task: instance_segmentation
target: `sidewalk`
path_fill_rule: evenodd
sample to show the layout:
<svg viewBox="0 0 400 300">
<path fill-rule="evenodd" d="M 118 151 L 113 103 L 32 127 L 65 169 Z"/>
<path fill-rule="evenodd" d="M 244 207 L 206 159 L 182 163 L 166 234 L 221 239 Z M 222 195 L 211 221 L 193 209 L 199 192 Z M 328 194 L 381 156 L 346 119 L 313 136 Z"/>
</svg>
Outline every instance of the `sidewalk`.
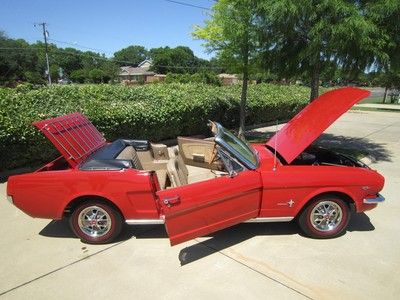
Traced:
<svg viewBox="0 0 400 300">
<path fill-rule="evenodd" d="M 400 111 L 400 105 L 398 104 L 380 104 L 370 103 L 367 103 L 363 104 L 358 104 L 353 107 L 358 108 L 370 108 L 384 110 L 393 110 Z"/>
</svg>

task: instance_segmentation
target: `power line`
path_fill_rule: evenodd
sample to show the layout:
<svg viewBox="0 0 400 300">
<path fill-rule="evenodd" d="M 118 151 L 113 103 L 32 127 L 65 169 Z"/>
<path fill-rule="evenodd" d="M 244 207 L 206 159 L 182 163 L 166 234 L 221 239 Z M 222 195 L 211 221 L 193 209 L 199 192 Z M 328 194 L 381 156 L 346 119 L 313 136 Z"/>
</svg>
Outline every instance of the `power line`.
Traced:
<svg viewBox="0 0 400 300">
<path fill-rule="evenodd" d="M 101 49 L 93 48 L 86 46 L 75 43 L 72 43 L 49 38 L 48 40 L 51 41 L 58 43 L 60 43 L 72 46 L 78 46 L 78 47 L 90 50 L 104 53 L 113 54 L 112 52 L 108 52 Z"/>
<path fill-rule="evenodd" d="M 184 2 L 177 1 L 173 0 L 164 0 L 164 1 L 180 5 L 185 6 L 196 8 L 200 9 L 205 10 L 211 11 L 211 9 L 206 7 L 196 5 Z"/>
<path fill-rule="evenodd" d="M 27 48 L 17 47 L 0 47 L 0 50 L 20 50 L 24 51 L 29 50 L 27 51 L 32 50 L 32 51 L 35 50 L 33 51 L 39 50 L 43 50 L 40 48 L 35 48 L 31 47 Z"/>
</svg>

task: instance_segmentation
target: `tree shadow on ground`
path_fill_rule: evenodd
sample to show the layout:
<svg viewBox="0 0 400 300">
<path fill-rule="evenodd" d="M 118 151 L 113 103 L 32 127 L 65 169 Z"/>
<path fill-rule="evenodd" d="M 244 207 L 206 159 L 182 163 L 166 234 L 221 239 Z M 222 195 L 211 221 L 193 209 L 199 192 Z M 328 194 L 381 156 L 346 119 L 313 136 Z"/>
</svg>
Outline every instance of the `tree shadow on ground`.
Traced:
<svg viewBox="0 0 400 300">
<path fill-rule="evenodd" d="M 341 148 L 353 150 L 365 153 L 368 158 L 370 158 L 373 163 L 383 161 L 391 162 L 391 152 L 387 148 L 385 143 L 377 143 L 367 138 L 359 138 L 351 137 L 340 135 L 327 134 L 323 134 L 316 140 L 315 144 L 326 148 L 341 149 Z"/>
<path fill-rule="evenodd" d="M 362 154 L 362 156 L 366 156 L 374 163 L 381 161 L 391 161 L 391 152 L 387 148 L 385 143 L 377 143 L 367 138 L 360 138 L 324 133 L 312 144 L 337 151 L 338 152 L 344 152 L 344 154 Z M 274 135 L 274 132 L 262 132 L 255 129 L 246 132 L 246 138 L 251 142 L 261 143 L 266 141 Z"/>
<path fill-rule="evenodd" d="M 181 265 L 185 265 L 213 254 L 250 239 L 257 236 L 292 235 L 303 235 L 295 222 L 290 222 L 286 223 L 242 223 L 208 235 L 209 239 L 202 241 L 196 238 L 196 243 L 181 250 L 179 254 L 179 258 Z M 127 225 L 121 234 L 115 242 L 125 241 L 133 237 L 137 239 L 167 239 L 168 237 L 164 225 Z M 52 220 L 46 227 L 41 230 L 39 234 L 46 237 L 69 238 L 76 238 L 70 228 L 67 220 Z M 347 231 L 351 232 L 356 231 L 371 231 L 375 229 L 367 215 L 363 213 L 353 215 L 349 224 Z"/>
</svg>

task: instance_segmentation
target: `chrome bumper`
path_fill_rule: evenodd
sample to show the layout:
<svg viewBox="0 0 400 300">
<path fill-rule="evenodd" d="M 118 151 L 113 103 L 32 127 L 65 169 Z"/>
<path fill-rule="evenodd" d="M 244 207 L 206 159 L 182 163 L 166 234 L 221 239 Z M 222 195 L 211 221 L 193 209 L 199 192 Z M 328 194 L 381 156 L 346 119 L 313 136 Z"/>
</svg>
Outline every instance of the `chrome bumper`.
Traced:
<svg viewBox="0 0 400 300">
<path fill-rule="evenodd" d="M 373 198 L 367 198 L 363 199 L 363 203 L 368 204 L 373 204 L 380 203 L 385 201 L 385 199 L 382 195 L 378 194 L 377 197 Z"/>
</svg>

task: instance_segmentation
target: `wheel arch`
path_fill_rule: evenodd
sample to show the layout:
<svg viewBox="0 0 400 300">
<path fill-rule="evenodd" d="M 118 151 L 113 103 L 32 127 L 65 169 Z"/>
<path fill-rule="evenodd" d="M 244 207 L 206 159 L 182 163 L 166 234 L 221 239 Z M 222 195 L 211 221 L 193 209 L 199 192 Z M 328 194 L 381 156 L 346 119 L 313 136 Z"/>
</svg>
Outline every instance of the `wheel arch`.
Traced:
<svg viewBox="0 0 400 300">
<path fill-rule="evenodd" d="M 119 207 L 112 201 L 105 197 L 97 195 L 83 195 L 75 198 L 70 201 L 65 207 L 63 211 L 63 218 L 68 217 L 72 214 L 73 210 L 77 207 L 82 203 L 86 201 L 93 200 L 95 200 L 103 203 L 109 205 L 118 211 L 123 219 L 125 219 L 124 215 Z"/>
<path fill-rule="evenodd" d="M 331 191 L 327 191 L 321 192 L 311 196 L 308 200 L 304 202 L 304 204 L 301 209 L 297 212 L 296 217 L 296 218 L 301 215 L 301 214 L 314 199 L 321 197 L 330 195 L 333 196 L 340 198 L 345 201 L 345 202 L 348 206 L 351 212 L 355 212 L 356 210 L 356 205 L 354 200 L 351 196 L 346 193 L 342 191 L 333 190 Z"/>
</svg>

